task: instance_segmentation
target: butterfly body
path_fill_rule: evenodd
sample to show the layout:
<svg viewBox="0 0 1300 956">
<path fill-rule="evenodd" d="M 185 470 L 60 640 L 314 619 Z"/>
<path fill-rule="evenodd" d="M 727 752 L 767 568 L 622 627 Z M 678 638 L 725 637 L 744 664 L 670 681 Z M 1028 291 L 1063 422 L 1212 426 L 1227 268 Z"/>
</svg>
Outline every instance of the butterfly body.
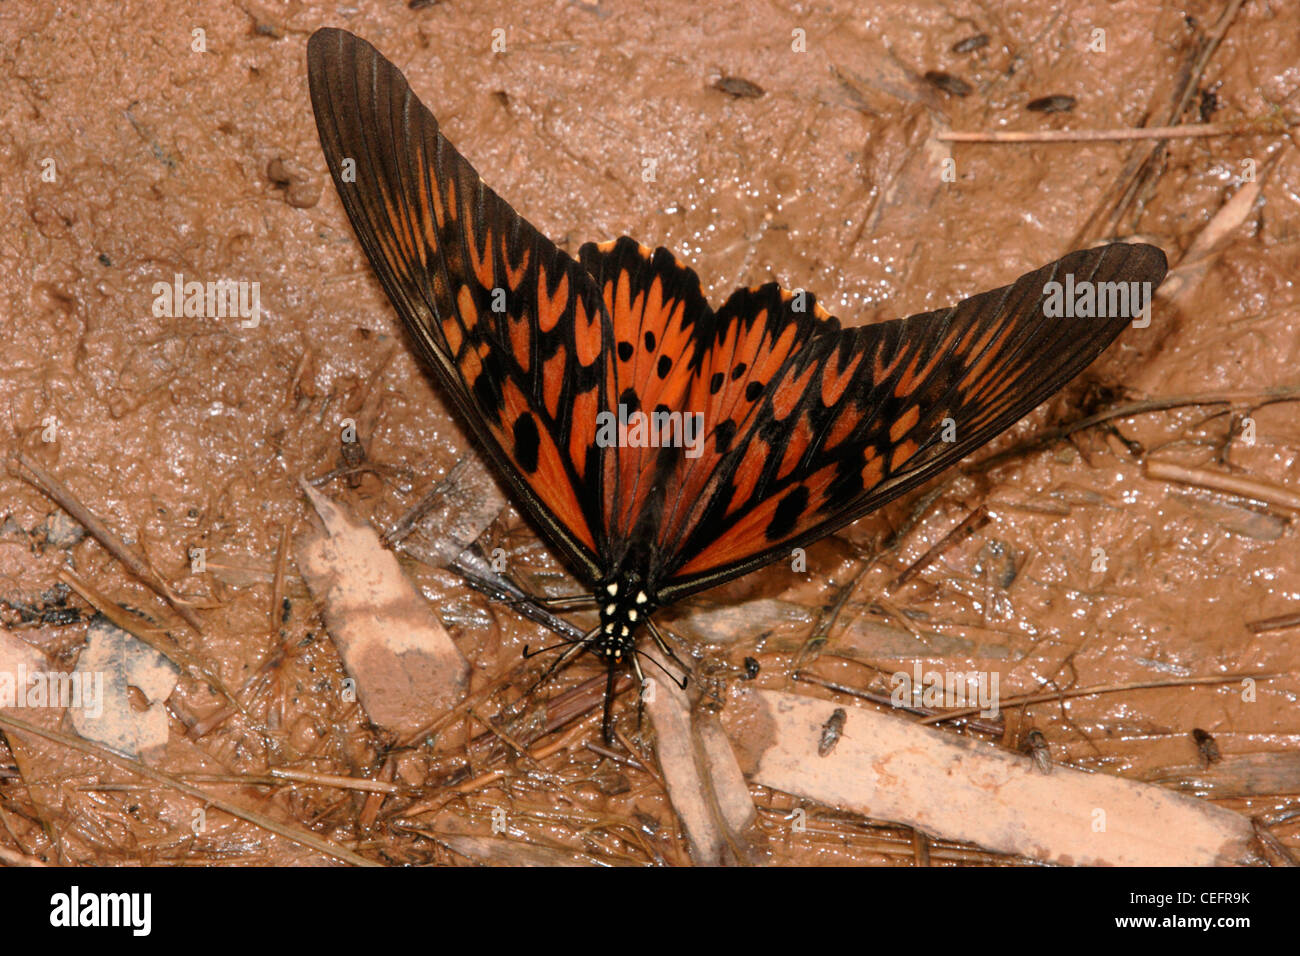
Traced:
<svg viewBox="0 0 1300 956">
<path fill-rule="evenodd" d="M 807 293 L 771 283 L 737 290 L 716 310 L 705 300 L 697 275 L 663 248 L 653 250 L 629 238 L 583 245 L 576 260 L 555 246 L 491 189 L 444 135 L 397 68 L 363 40 L 338 29 L 321 29 L 308 42 L 309 85 L 323 152 L 355 234 L 417 349 L 519 505 L 597 600 L 600 623 L 561 658 L 586 648 L 608 662 L 610 690 L 617 664 L 639 669 L 636 640 L 645 631 L 671 656 L 650 616 L 656 609 L 790 555 L 936 475 L 1011 426 L 1085 368 L 1136 317 L 1137 307 L 1078 320 L 1051 315 L 1052 287 L 1140 287 L 1146 303 L 1166 272 L 1165 255 L 1155 246 L 1118 243 L 1072 253 L 1013 282 L 947 308 L 862 327 L 844 327 Z"/>
<path fill-rule="evenodd" d="M 595 595 L 600 611 L 600 621 L 596 637 L 590 643 L 590 649 L 603 658 L 619 663 L 625 660 L 631 660 L 636 648 L 636 637 L 647 624 L 650 615 L 656 608 L 640 581 L 639 576 L 631 575 L 612 580 L 597 590 Z"/>
</svg>

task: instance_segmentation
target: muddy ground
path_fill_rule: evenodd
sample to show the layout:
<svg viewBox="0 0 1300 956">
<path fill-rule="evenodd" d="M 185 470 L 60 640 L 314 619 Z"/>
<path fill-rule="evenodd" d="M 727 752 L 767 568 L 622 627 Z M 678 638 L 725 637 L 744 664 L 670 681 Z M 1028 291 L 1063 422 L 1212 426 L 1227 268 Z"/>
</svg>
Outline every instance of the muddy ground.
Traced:
<svg viewBox="0 0 1300 956">
<path fill-rule="evenodd" d="M 1180 682 L 1010 708 L 1002 737 L 956 723 L 948 729 L 1017 747 L 1037 727 L 1058 763 L 1178 787 L 1261 819 L 1283 843 L 1298 849 L 1300 592 L 1295 497 L 1300 491 L 1300 150 L 1300 7 L 1280 0 L 985 3 L 753 4 L 523 2 L 197 5 L 131 1 L 79 5 L 5 4 L 0 12 L 0 421 L 8 454 L 0 482 L 0 595 L 6 631 L 51 669 L 71 669 L 86 651 L 92 600 L 146 613 L 191 667 L 156 695 L 132 683 L 133 712 L 161 715 L 139 759 L 155 770 L 382 863 L 510 861 L 528 845 L 614 863 L 690 862 L 627 697 L 621 723 L 641 756 L 599 752 L 599 709 L 589 711 L 543 759 L 485 762 L 464 744 L 486 728 L 469 715 L 414 744 L 398 743 L 340 691 L 346 674 L 292 557 L 312 521 L 299 484 L 343 465 L 339 430 L 350 417 L 373 470 L 327 480 L 320 489 L 385 529 L 472 448 L 412 352 L 354 238 L 324 166 L 306 92 L 305 42 L 318 26 L 345 26 L 391 57 L 487 182 L 564 249 L 622 234 L 669 247 L 694 267 L 714 304 L 736 286 L 772 280 L 812 291 L 849 325 L 939 308 L 1097 240 L 1141 236 L 1187 268 L 1146 329 L 1130 329 L 1079 381 L 961 468 L 810 549 L 806 570 L 766 569 L 677 609 L 683 631 L 694 613 L 780 598 L 782 613 L 705 633 L 688 645 L 723 709 L 752 656 L 758 685 L 851 701 L 792 673 L 864 690 L 911 666 L 998 672 L 1003 696 L 1106 685 Z M 211 806 L 196 827 L 194 795 L 67 743 L 77 732 L 59 709 L 10 711 L 63 737 L 8 733 L 0 740 L 0 859 L 7 863 L 327 863 L 338 857 Z M 1017 861 L 808 802 L 806 830 L 788 825 L 795 798 L 754 785 L 753 860 L 805 864 L 915 862 Z M 408 559 L 405 565 L 469 662 L 478 715 L 494 715 L 539 672 L 519 655 L 547 633 L 441 571 Z M 44 467 L 177 590 L 196 630 L 27 481 L 16 452 Z M 941 131 L 1115 129 L 1205 122 L 1236 127 L 1230 135 L 1151 142 L 946 143 Z M 187 280 L 258 283 L 261 320 L 157 315 L 154 283 Z M 570 591 L 564 568 L 509 507 L 483 536 L 537 590 Z M 862 636 L 905 625 L 952 639 L 939 653 L 874 647 Z M 1034 436 L 1126 403 L 1190 396 L 1174 408 L 1142 407 L 1035 446 Z M 1151 476 L 1153 461 L 1247 481 L 1233 493 Z M 990 520 L 941 549 L 901 585 L 894 580 L 981 505 Z M 319 776 L 383 779 L 395 792 L 374 796 Z M 598 674 L 590 660 L 571 667 L 551 694 Z M 450 840 L 493 836 L 492 810 L 509 810 L 504 842 Z M 1257 684 L 1185 682 L 1234 674 L 1281 675 Z M 1047 96 L 1074 98 L 1068 111 L 1029 110 Z M 1192 731 L 1210 734 L 1223 759 L 1211 764 Z M 239 714 L 198 670 L 237 690 Z M 273 768 L 317 777 L 272 779 Z"/>
</svg>

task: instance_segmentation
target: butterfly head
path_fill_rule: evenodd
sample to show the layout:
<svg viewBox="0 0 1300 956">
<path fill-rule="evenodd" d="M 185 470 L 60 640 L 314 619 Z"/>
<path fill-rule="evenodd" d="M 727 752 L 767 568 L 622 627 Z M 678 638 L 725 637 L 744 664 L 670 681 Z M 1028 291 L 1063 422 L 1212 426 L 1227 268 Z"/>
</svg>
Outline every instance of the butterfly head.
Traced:
<svg viewBox="0 0 1300 956">
<path fill-rule="evenodd" d="M 648 593 L 637 579 L 623 578 L 603 584 L 596 592 L 600 610 L 600 626 L 589 647 L 597 654 L 616 663 L 629 661 L 634 653 L 637 633 L 655 606 Z"/>
</svg>

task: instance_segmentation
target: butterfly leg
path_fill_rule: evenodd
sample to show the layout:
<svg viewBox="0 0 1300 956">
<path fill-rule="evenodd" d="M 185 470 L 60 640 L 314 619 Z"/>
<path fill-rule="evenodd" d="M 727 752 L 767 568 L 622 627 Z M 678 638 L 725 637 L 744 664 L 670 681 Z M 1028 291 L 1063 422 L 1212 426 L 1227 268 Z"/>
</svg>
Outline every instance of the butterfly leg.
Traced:
<svg viewBox="0 0 1300 956">
<path fill-rule="evenodd" d="M 605 744 L 610 745 L 614 744 L 612 708 L 615 691 L 616 673 L 616 663 L 613 657 L 609 657 L 607 661 L 607 674 L 602 731 Z"/>
<path fill-rule="evenodd" d="M 595 595 L 583 594 L 552 597 L 531 597 L 533 602 L 549 610 L 556 611 L 565 611 L 585 609 L 595 607 L 598 602 Z"/>
<path fill-rule="evenodd" d="M 643 723 L 645 695 L 647 682 L 636 653 L 633 653 L 629 659 L 637 681 L 637 729 L 640 734 Z"/>
</svg>

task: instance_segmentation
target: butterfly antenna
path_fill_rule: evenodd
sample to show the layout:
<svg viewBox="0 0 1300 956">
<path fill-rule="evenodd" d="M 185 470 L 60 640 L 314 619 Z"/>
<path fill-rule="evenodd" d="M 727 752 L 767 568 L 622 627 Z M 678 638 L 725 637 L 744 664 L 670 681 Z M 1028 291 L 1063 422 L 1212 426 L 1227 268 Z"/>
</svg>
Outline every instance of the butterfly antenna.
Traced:
<svg viewBox="0 0 1300 956">
<path fill-rule="evenodd" d="M 532 695 L 539 687 L 552 677 L 557 670 L 575 657 L 599 634 L 599 627 L 584 634 L 580 639 L 552 646 L 550 650 L 568 643 L 567 649 L 552 663 L 535 683 L 525 692 L 525 697 Z"/>
<path fill-rule="evenodd" d="M 581 643 L 580 639 L 564 639 L 556 643 L 533 649 L 529 645 L 525 645 L 522 654 L 523 659 L 530 659 L 561 647 L 564 647 L 576 643 Z"/>
<path fill-rule="evenodd" d="M 661 632 L 651 618 L 647 617 L 645 622 L 652 638 L 658 649 L 680 668 L 684 675 L 689 675 L 690 669 L 681 660 L 666 642 Z M 682 689 L 686 688 L 687 676 L 683 676 L 679 684 Z M 658 662 L 654 662 L 668 675 L 668 671 Z"/>
<path fill-rule="evenodd" d="M 633 658 L 633 665 L 644 686 L 644 678 L 641 674 L 639 663 L 635 657 L 639 655 L 652 663 L 658 668 L 683 691 L 688 684 L 687 669 L 674 656 L 674 661 L 683 668 L 684 676 L 680 677 L 672 674 L 659 660 L 637 649 Z"/>
</svg>

